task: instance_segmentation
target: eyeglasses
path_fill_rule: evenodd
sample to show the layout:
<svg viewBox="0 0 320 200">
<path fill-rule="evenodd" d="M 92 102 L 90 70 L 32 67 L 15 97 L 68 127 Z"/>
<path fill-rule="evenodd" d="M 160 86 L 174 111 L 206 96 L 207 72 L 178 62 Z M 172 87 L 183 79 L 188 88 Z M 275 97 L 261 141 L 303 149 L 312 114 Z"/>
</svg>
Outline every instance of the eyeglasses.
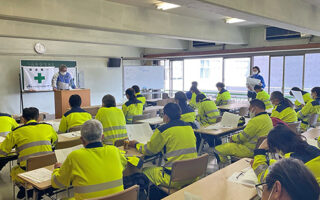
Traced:
<svg viewBox="0 0 320 200">
<path fill-rule="evenodd" d="M 266 181 L 265 183 L 261 183 L 256 185 L 255 186 L 257 193 L 260 198 L 262 197 L 263 189 L 263 185 L 267 184 Z"/>
</svg>

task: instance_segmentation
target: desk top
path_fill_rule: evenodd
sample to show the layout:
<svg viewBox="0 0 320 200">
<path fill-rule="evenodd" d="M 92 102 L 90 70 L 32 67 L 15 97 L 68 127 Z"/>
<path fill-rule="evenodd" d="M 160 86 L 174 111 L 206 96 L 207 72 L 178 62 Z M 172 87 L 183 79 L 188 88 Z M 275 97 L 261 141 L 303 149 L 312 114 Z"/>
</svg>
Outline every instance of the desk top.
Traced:
<svg viewBox="0 0 320 200">
<path fill-rule="evenodd" d="M 162 100 L 162 98 L 159 98 L 155 99 L 147 99 L 146 102 L 156 103 L 157 102 L 161 100 Z"/>
<path fill-rule="evenodd" d="M 242 107 L 248 107 L 250 106 L 249 102 L 239 102 L 237 103 L 233 103 L 225 105 L 219 106 L 217 106 L 218 109 L 233 110 L 240 109 Z"/>
<path fill-rule="evenodd" d="M 144 111 L 156 110 L 160 110 L 164 108 L 164 106 L 149 106 L 147 107 L 146 107 Z"/>
<path fill-rule="evenodd" d="M 228 181 L 227 179 L 235 172 L 237 172 L 250 166 L 249 162 L 246 161 L 250 159 L 242 159 L 210 175 L 182 189 L 174 193 L 163 199 L 164 200 L 184 200 L 184 192 L 188 192 L 197 196 L 201 197 L 202 200 L 248 200 L 253 198 L 257 195 L 255 187 L 250 187 Z"/>
<path fill-rule="evenodd" d="M 216 136 L 221 136 L 225 134 L 229 134 L 228 133 L 240 130 L 244 128 L 244 126 L 240 126 L 240 127 L 233 128 L 229 128 L 213 129 L 206 129 L 203 127 L 199 129 L 196 129 L 193 131 L 201 134 L 213 135 Z"/>
<path fill-rule="evenodd" d="M 139 120 L 136 122 L 141 123 L 147 123 L 151 125 L 153 125 L 162 124 L 163 122 L 163 118 L 162 118 L 158 116 L 158 117 L 149 118 L 147 119 Z"/>
</svg>

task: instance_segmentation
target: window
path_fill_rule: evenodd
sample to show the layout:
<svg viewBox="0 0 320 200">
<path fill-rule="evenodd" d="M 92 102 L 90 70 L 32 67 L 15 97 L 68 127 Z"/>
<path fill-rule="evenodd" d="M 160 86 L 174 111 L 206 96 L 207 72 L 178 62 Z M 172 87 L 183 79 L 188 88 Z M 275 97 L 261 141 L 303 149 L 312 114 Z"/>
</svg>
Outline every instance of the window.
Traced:
<svg viewBox="0 0 320 200">
<path fill-rule="evenodd" d="M 224 60 L 225 64 L 225 84 L 227 89 L 234 92 L 246 93 L 247 91 L 246 82 L 247 78 L 250 74 L 250 58 L 230 58 Z"/>
<path fill-rule="evenodd" d="M 320 53 L 313 53 L 311 54 L 306 54 L 305 57 L 305 67 L 304 86 L 304 90 L 308 91 L 310 92 L 313 87 L 318 86 L 320 85 L 320 79 L 319 81 L 320 73 Z"/>
<path fill-rule="evenodd" d="M 169 60 L 165 60 L 164 64 L 165 68 L 165 84 L 164 89 L 165 91 L 169 91 L 170 89 L 170 62 Z"/>
<path fill-rule="evenodd" d="M 265 83 L 265 91 L 268 92 L 269 76 L 269 56 L 254 56 L 253 59 L 253 66 L 258 66 L 260 69 L 260 75 L 263 76 Z"/>
<path fill-rule="evenodd" d="M 302 88 L 303 70 L 303 56 L 301 55 L 297 56 L 285 56 L 285 64 L 284 83 L 284 95 L 287 96 L 288 96 L 290 91 L 292 87 L 297 87 Z"/>
<path fill-rule="evenodd" d="M 270 93 L 272 93 L 274 91 L 282 91 L 283 73 L 283 56 L 278 56 L 276 57 L 271 57 L 270 70 Z"/>
<path fill-rule="evenodd" d="M 172 90 L 176 92 L 177 91 L 182 91 L 183 89 L 183 61 L 172 61 Z"/>
<path fill-rule="evenodd" d="M 200 90 L 209 91 L 215 91 L 217 90 L 215 86 L 216 83 L 222 81 L 222 65 L 223 59 L 221 58 L 212 58 L 208 59 L 186 59 L 184 62 L 184 85 L 186 90 L 188 90 L 194 80 L 198 82 L 198 87 Z"/>
</svg>

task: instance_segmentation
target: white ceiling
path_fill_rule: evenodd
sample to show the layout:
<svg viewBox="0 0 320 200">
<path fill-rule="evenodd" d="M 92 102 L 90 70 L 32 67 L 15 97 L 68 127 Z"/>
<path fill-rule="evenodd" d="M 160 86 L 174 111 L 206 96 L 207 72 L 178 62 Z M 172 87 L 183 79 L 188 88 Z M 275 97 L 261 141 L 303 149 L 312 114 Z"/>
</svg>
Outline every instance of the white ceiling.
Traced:
<svg viewBox="0 0 320 200">
<path fill-rule="evenodd" d="M 181 15 L 197 18 L 213 21 L 219 21 L 219 20 L 223 21 L 223 20 L 228 17 L 223 15 L 217 14 L 209 10 L 200 9 L 191 4 L 187 3 L 182 5 L 181 6 L 181 7 L 164 11 L 162 12 L 166 12 Z M 108 1 L 115 2 L 117 3 L 130 5 L 134 6 L 143 7 L 150 9 L 156 9 L 155 4 L 160 1 L 156 0 L 105 0 Z M 245 22 L 233 24 L 231 25 L 250 27 L 255 26 L 259 26 L 259 24 L 252 22 L 245 21 Z"/>
</svg>

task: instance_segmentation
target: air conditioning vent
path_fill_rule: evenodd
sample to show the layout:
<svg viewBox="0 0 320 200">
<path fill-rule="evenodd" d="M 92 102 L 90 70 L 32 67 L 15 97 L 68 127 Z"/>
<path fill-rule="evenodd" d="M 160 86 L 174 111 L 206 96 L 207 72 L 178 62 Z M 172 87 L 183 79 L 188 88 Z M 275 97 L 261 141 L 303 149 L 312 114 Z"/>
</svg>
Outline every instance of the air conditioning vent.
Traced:
<svg viewBox="0 0 320 200">
<path fill-rule="evenodd" d="M 197 41 L 193 41 L 193 46 L 194 48 L 207 47 L 215 46 L 217 44 L 213 43 L 203 42 Z"/>
<path fill-rule="evenodd" d="M 297 38 L 301 38 L 301 33 L 289 30 L 279 28 L 275 27 L 266 27 L 266 40 L 273 40 L 286 39 Z"/>
</svg>

